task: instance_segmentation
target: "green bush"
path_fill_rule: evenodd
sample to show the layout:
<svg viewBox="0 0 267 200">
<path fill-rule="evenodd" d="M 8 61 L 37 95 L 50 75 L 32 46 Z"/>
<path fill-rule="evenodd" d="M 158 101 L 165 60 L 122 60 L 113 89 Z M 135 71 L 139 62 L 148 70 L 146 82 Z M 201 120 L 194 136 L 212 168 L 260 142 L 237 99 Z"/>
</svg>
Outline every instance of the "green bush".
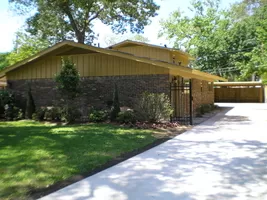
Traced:
<svg viewBox="0 0 267 200">
<path fill-rule="evenodd" d="M 118 115 L 120 111 L 120 107 L 119 98 L 117 84 L 115 84 L 114 87 L 113 100 L 113 104 L 111 110 L 110 117 L 111 121 L 115 121 L 118 116 Z"/>
<path fill-rule="evenodd" d="M 129 110 L 121 112 L 118 114 L 117 121 L 120 123 L 135 123 L 137 121 L 136 118 L 136 117 L 133 111 Z"/>
<path fill-rule="evenodd" d="M 101 110 L 91 109 L 89 116 L 89 121 L 94 122 L 103 122 L 107 120 L 109 115 L 108 111 L 104 110 Z"/>
<path fill-rule="evenodd" d="M 34 113 L 33 119 L 37 121 L 43 121 L 45 118 L 45 114 L 47 110 L 45 107 L 40 107 L 42 108 L 38 108 L 36 111 L 36 113 Z"/>
<path fill-rule="evenodd" d="M 218 106 L 214 104 L 204 104 L 200 106 L 196 109 L 197 116 L 199 116 L 199 117 L 206 113 L 210 112 L 217 108 Z"/>
<path fill-rule="evenodd" d="M 27 101 L 26 106 L 25 117 L 28 119 L 32 119 L 33 112 L 34 114 L 35 112 L 35 106 L 33 98 L 31 91 L 30 85 L 27 93 Z"/>
<path fill-rule="evenodd" d="M 78 120 L 76 119 L 80 119 L 81 115 L 80 111 L 74 106 L 63 106 L 60 111 L 61 114 L 60 115 L 61 121 L 63 121 L 67 123 L 72 123 L 74 122 Z"/>
<path fill-rule="evenodd" d="M 136 116 L 139 121 L 157 122 L 169 120 L 171 115 L 173 112 L 172 106 L 171 108 L 169 97 L 163 93 L 160 94 L 156 93 L 150 93 L 146 92 L 141 95 L 141 96 L 136 103 L 134 107 L 134 109 L 136 112 Z"/>
<path fill-rule="evenodd" d="M 0 115 L 4 115 L 5 113 L 5 106 L 10 104 L 14 104 L 14 98 L 13 94 L 5 90 L 0 90 Z"/>
</svg>

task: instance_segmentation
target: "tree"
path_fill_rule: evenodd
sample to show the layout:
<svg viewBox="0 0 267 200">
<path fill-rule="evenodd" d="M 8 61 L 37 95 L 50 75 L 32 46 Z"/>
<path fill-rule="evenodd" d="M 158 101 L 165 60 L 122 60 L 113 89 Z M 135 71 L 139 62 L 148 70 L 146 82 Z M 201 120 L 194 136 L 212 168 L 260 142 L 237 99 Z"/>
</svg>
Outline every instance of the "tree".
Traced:
<svg viewBox="0 0 267 200">
<path fill-rule="evenodd" d="M 66 59 L 62 59 L 62 68 L 60 72 L 56 77 L 55 80 L 57 84 L 57 88 L 63 98 L 61 99 L 63 105 L 59 105 L 61 106 L 61 119 L 67 122 L 68 123 L 74 122 L 76 120 L 80 117 L 80 113 L 78 109 L 77 108 L 75 100 L 78 96 L 80 93 L 80 76 L 78 71 L 74 64 L 70 60 Z"/>
<path fill-rule="evenodd" d="M 22 60 L 27 58 L 39 52 L 44 49 L 49 47 L 51 44 L 50 42 L 45 39 L 41 39 L 40 37 L 36 36 L 32 36 L 26 33 L 22 32 L 17 32 L 16 34 L 15 47 L 6 57 L 6 59 L 9 65 L 11 65 Z"/>
<path fill-rule="evenodd" d="M 112 105 L 110 117 L 112 121 L 116 120 L 116 118 L 117 118 L 120 111 L 120 107 L 119 98 L 117 85 L 116 82 L 114 86 L 113 101 L 113 105 Z"/>
<path fill-rule="evenodd" d="M 130 36 L 124 35 L 126 36 L 113 35 L 107 36 L 104 41 L 106 46 L 111 46 L 117 43 L 119 43 L 125 40 L 130 40 L 135 41 L 148 43 L 149 41 L 150 40 L 146 37 L 142 35 L 137 34 L 137 35 Z"/>
<path fill-rule="evenodd" d="M 174 40 L 174 47 L 180 49 L 185 49 L 192 55 L 197 58 L 193 63 L 193 67 L 201 70 L 206 71 L 220 75 L 226 75 L 223 69 L 231 67 L 228 61 L 230 56 L 228 52 L 230 51 L 229 44 L 229 36 L 227 32 L 231 26 L 230 19 L 227 12 L 223 10 L 219 10 L 219 1 L 217 0 L 212 1 L 208 0 L 201 1 L 199 0 L 192 1 L 192 8 L 189 9 L 193 12 L 193 17 L 190 18 L 179 11 L 173 12 L 167 20 L 161 22 L 162 29 L 160 33 L 160 36 L 166 35 L 169 40 Z"/>
<path fill-rule="evenodd" d="M 9 55 L 9 53 L 0 53 L 0 70 L 1 70 L 7 67 L 8 65 L 9 67 L 9 62 L 7 58 Z"/>
<path fill-rule="evenodd" d="M 31 87 L 32 86 L 28 85 L 27 100 L 26 104 L 26 108 L 25 117 L 28 119 L 32 119 L 32 116 L 35 111 L 35 106 L 33 97 L 31 91 Z"/>
<path fill-rule="evenodd" d="M 266 44 L 266 39 L 259 39 L 265 37 L 266 30 L 262 16 L 266 16 L 265 12 L 261 12 L 261 17 L 257 17 L 259 11 L 263 9 L 263 6 L 257 6 L 258 4 L 253 4 L 253 10 L 243 9 L 250 7 L 244 4 L 245 1 L 252 2 L 252 1 L 245 0 L 239 4 L 234 4 L 230 10 L 219 10 L 219 0 L 196 0 L 193 1 L 191 10 L 194 14 L 192 18 L 183 15 L 181 12 L 177 11 L 171 14 L 170 18 L 161 22 L 162 28 L 160 35 L 166 35 L 168 38 L 174 40 L 175 48 L 184 48 L 197 59 L 193 63 L 193 67 L 207 72 L 226 77 L 230 80 L 245 80 L 250 79 L 251 75 L 256 73 L 259 75 L 261 67 L 259 63 L 266 63 L 263 51 L 265 48 L 263 44 Z M 234 11 L 239 8 L 239 13 Z"/>
<path fill-rule="evenodd" d="M 132 33 L 142 33 L 144 27 L 150 23 L 150 17 L 157 16 L 156 12 L 160 7 L 152 0 L 134 0 L 130 1 L 126 0 L 31 0 L 33 1 L 25 0 L 9 0 L 11 5 L 15 6 L 15 10 L 19 13 L 24 13 L 25 9 L 33 8 L 38 11 L 34 15 L 28 18 L 26 22 L 28 26 L 27 31 L 34 35 L 41 34 L 42 38 L 47 38 L 54 43 L 61 40 L 75 38 L 80 43 L 91 43 L 95 37 L 93 29 L 93 22 L 99 20 L 103 23 L 110 26 L 115 33 L 125 33 L 129 27 Z"/>
</svg>

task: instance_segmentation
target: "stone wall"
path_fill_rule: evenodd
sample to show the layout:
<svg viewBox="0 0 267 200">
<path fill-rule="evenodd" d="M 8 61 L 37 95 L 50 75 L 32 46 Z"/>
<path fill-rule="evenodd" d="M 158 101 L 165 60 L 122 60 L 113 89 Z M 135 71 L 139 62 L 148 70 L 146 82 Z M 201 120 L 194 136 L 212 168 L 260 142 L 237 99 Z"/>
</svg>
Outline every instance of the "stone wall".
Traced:
<svg viewBox="0 0 267 200">
<path fill-rule="evenodd" d="M 108 101 L 112 101 L 114 88 L 114 84 L 117 83 L 119 93 L 119 97 L 121 106 L 127 106 L 131 107 L 138 96 L 145 91 L 157 93 L 164 93 L 169 95 L 169 75 L 137 75 L 133 76 L 120 76 L 98 77 L 83 77 L 81 81 L 82 94 L 77 100 L 76 102 L 84 116 L 88 116 L 88 108 L 93 106 L 97 108 L 105 108 Z M 56 91 L 56 82 L 52 79 L 35 79 L 31 80 L 8 80 L 8 89 L 12 91 L 16 94 L 17 99 L 25 100 L 28 88 L 28 84 L 31 84 L 32 94 L 37 108 L 43 106 L 51 106 L 56 104 L 60 98 L 60 94 Z"/>
<path fill-rule="evenodd" d="M 192 79 L 192 90 L 193 102 L 193 106 L 194 114 L 196 114 L 196 111 L 201 105 L 206 104 L 213 104 L 214 102 L 214 92 L 213 83 L 209 83 L 209 82 L 196 79 Z"/>
</svg>

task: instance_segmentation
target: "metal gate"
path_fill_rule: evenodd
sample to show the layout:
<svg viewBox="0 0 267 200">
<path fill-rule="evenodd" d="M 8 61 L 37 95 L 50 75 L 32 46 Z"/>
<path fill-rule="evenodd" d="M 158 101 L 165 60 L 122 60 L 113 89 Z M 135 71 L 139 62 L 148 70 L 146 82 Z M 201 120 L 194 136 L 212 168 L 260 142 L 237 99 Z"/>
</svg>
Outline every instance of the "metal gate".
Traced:
<svg viewBox="0 0 267 200">
<path fill-rule="evenodd" d="M 192 125 L 193 123 L 192 99 L 192 89 L 191 80 L 185 80 L 184 78 L 180 77 L 174 77 L 171 83 L 170 84 L 170 97 L 172 106 L 174 110 L 174 111 L 171 117 L 171 121 L 174 122 L 178 122 L 185 125 Z"/>
</svg>

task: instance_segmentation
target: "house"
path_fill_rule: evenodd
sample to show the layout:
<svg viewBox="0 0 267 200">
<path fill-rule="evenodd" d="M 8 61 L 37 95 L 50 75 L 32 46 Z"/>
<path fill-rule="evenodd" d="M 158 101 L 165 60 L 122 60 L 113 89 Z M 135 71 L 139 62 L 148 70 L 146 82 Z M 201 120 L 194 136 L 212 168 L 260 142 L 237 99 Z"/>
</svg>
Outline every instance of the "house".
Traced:
<svg viewBox="0 0 267 200">
<path fill-rule="evenodd" d="M 53 105 L 58 99 L 54 78 L 56 74 L 60 72 L 61 68 L 61 58 L 67 56 L 74 62 L 82 78 L 82 95 L 77 101 L 77 105 L 81 108 L 82 114 L 87 116 L 89 106 L 100 107 L 105 107 L 112 99 L 112 94 L 115 82 L 118 84 L 119 96 L 121 104 L 125 106 L 132 106 L 140 94 L 146 91 L 157 93 L 164 93 L 170 96 L 172 104 L 175 109 L 173 118 L 182 121 L 192 118 L 192 114 L 200 105 L 214 103 L 213 81 L 227 81 L 223 78 L 206 73 L 188 67 L 189 63 L 193 58 L 186 53 L 179 50 L 136 42 L 126 40 L 124 42 L 105 48 L 101 48 L 68 41 L 61 42 L 31 57 L 13 65 L 0 72 L 0 77 L 6 77 L 7 81 L 7 88 L 12 91 L 21 99 L 25 98 L 28 85 L 30 83 L 36 107 Z"/>
<path fill-rule="evenodd" d="M 6 79 L 4 78 L 0 78 L 0 90 L 4 90 L 5 89 L 7 84 L 6 83 Z"/>
</svg>

